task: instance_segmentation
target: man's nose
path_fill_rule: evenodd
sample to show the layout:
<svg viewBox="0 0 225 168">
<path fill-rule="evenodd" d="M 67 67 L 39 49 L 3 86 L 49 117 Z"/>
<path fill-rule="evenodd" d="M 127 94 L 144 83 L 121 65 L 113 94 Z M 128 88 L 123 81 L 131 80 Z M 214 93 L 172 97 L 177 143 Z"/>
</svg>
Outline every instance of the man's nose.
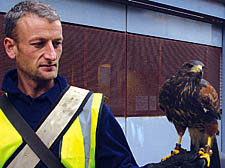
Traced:
<svg viewBox="0 0 225 168">
<path fill-rule="evenodd" d="M 56 60 L 57 56 L 56 57 L 56 52 L 53 44 L 52 41 L 48 41 L 50 42 L 46 43 L 45 50 L 45 54 L 44 54 L 46 59 L 52 60 Z"/>
</svg>

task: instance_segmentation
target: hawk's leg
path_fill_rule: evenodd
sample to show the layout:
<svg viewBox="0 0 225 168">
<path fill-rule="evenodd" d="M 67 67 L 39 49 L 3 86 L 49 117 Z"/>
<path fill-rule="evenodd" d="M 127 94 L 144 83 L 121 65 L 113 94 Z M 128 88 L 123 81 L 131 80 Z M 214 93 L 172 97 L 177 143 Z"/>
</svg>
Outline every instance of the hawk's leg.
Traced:
<svg viewBox="0 0 225 168">
<path fill-rule="evenodd" d="M 176 146 L 174 151 L 171 151 L 171 154 L 174 155 L 178 154 L 182 148 L 181 147 L 182 136 L 180 134 L 179 136 L 178 143 L 176 143 Z"/>
<path fill-rule="evenodd" d="M 211 166 L 210 165 L 210 157 L 212 154 L 211 146 L 212 142 L 212 137 L 209 136 L 208 139 L 207 145 L 203 148 L 201 148 L 199 152 L 200 158 L 206 159 L 207 163 L 207 167 Z"/>
<path fill-rule="evenodd" d="M 205 125 L 207 136 L 208 134 L 208 138 L 207 145 L 203 148 L 201 148 L 199 152 L 200 158 L 202 158 L 206 159 L 207 163 L 207 167 L 211 166 L 210 165 L 210 156 L 212 156 L 212 152 L 213 153 L 211 149 L 212 145 L 212 137 L 216 135 L 219 131 L 218 126 L 218 124 L 216 120 L 211 121 L 210 123 L 206 123 Z"/>
<path fill-rule="evenodd" d="M 178 143 L 176 144 L 176 148 L 174 149 L 179 150 L 181 149 L 181 145 L 182 137 L 183 136 L 179 135 Z"/>
<path fill-rule="evenodd" d="M 178 143 L 176 143 L 176 145 L 175 150 L 171 151 L 171 154 L 167 156 L 162 158 L 162 161 L 164 161 L 169 158 L 179 153 L 181 152 L 179 151 L 183 148 L 181 148 L 181 143 L 182 137 L 180 134 L 179 137 Z"/>
<path fill-rule="evenodd" d="M 163 161 L 179 153 L 180 153 L 181 150 L 185 150 L 182 148 L 181 149 L 181 144 L 182 138 L 185 132 L 186 128 L 186 127 L 179 125 L 174 123 L 174 125 L 176 129 L 179 136 L 178 143 L 176 143 L 176 145 L 175 150 L 171 151 L 171 154 L 163 158 L 162 157 L 162 161 Z"/>
</svg>

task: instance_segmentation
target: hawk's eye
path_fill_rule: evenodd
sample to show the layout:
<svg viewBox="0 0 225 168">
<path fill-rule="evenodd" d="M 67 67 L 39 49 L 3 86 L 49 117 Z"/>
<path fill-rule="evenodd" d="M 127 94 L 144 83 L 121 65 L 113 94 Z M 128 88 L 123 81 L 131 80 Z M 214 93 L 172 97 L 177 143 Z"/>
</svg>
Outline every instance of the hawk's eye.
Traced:
<svg viewBox="0 0 225 168">
<path fill-rule="evenodd" d="M 191 64 L 187 64 L 188 69 L 189 68 L 192 68 L 194 66 Z"/>
</svg>

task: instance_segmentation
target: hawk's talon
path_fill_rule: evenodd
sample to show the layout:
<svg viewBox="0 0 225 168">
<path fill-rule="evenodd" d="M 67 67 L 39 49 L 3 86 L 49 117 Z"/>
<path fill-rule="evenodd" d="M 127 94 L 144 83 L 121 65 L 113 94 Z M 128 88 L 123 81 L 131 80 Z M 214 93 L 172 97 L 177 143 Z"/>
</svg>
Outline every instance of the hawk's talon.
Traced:
<svg viewBox="0 0 225 168">
<path fill-rule="evenodd" d="M 210 156 L 212 155 L 212 151 L 210 148 L 209 152 L 206 152 L 205 148 L 201 148 L 199 151 L 199 154 L 201 159 L 205 159 L 207 162 L 207 167 L 211 166 L 210 165 Z"/>
<path fill-rule="evenodd" d="M 178 150 L 173 150 L 175 151 L 171 151 L 171 155 L 173 156 L 179 154 L 181 152 Z"/>
<path fill-rule="evenodd" d="M 170 152 L 172 153 L 171 154 L 167 156 L 162 158 L 162 161 L 164 161 L 171 157 L 180 153 L 180 151 L 178 150 L 174 150 Z"/>
<path fill-rule="evenodd" d="M 162 161 L 164 161 L 171 157 L 180 153 L 180 151 L 184 150 L 185 149 L 181 148 L 181 144 L 180 143 L 176 143 L 176 145 L 175 150 L 172 150 L 170 155 L 167 156 L 162 158 Z"/>
</svg>

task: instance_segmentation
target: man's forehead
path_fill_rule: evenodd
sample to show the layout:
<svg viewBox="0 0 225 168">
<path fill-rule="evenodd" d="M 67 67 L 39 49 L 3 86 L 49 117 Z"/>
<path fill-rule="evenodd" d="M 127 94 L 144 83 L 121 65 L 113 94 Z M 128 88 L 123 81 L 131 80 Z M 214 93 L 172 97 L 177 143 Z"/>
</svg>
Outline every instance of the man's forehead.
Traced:
<svg viewBox="0 0 225 168">
<path fill-rule="evenodd" d="M 31 36 L 28 38 L 36 38 L 41 37 L 50 36 L 53 38 L 61 38 L 62 40 L 62 28 L 60 20 L 50 21 L 48 19 L 41 17 L 36 16 L 38 15 L 25 15 L 18 20 L 17 25 L 16 27 L 18 36 Z"/>
<path fill-rule="evenodd" d="M 49 24 L 54 23 L 58 23 L 61 27 L 61 21 L 59 20 L 52 20 L 45 17 L 41 17 L 33 13 L 25 13 L 24 15 L 19 18 L 21 19 L 18 19 L 17 24 L 23 22 L 27 20 L 28 22 L 28 19 L 30 23 L 32 20 L 35 24 L 36 23 L 44 21 L 42 22 L 48 22 Z"/>
<path fill-rule="evenodd" d="M 57 31 L 61 31 L 62 29 L 61 22 L 58 20 L 53 21 L 49 21 L 48 19 L 36 16 L 37 15 L 28 15 L 21 17 L 18 21 L 16 26 L 17 28 L 17 30 L 22 31 L 22 30 L 27 31 L 31 30 L 34 31 L 43 31 L 48 30 Z"/>
</svg>

